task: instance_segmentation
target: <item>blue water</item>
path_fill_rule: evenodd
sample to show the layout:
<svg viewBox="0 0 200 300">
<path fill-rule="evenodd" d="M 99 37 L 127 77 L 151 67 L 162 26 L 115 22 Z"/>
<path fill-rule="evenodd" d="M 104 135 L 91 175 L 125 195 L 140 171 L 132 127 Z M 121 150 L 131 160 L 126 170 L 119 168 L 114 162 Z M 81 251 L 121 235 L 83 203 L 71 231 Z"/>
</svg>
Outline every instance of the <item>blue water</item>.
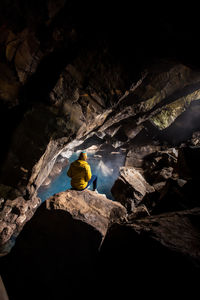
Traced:
<svg viewBox="0 0 200 300">
<path fill-rule="evenodd" d="M 108 199 L 114 199 L 110 191 L 114 183 L 118 176 L 119 172 L 119 167 L 123 165 L 124 157 L 119 157 L 113 156 L 112 159 L 107 159 L 107 161 L 97 158 L 92 155 L 88 154 L 88 162 L 90 165 L 92 173 L 93 174 L 98 176 L 97 189 L 100 194 L 105 194 Z M 66 174 L 69 168 L 70 163 L 78 158 L 78 153 L 74 153 L 69 159 L 69 165 L 65 168 L 62 171 L 48 186 L 40 187 L 38 191 L 38 196 L 41 200 L 43 202 L 53 195 L 71 188 L 70 179 Z M 87 189 L 92 189 L 92 184 L 91 186 Z"/>
</svg>

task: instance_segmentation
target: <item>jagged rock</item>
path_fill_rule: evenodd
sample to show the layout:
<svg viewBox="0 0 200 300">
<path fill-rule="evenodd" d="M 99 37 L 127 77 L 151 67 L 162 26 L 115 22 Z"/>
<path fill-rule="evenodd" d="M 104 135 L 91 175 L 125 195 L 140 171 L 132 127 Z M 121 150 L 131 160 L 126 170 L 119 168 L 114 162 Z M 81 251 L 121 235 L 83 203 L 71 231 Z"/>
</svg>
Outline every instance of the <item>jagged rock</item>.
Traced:
<svg viewBox="0 0 200 300">
<path fill-rule="evenodd" d="M 155 191 L 154 189 L 135 168 L 131 167 L 121 167 L 120 170 L 120 174 L 118 178 L 115 182 L 111 190 L 112 193 L 115 199 L 120 202 L 128 208 L 128 210 L 133 211 L 135 205 L 137 207 L 147 193 L 151 193 Z"/>
<path fill-rule="evenodd" d="M 158 184 L 163 182 L 172 177 L 173 173 L 173 168 L 171 167 L 165 167 L 160 170 L 158 170 L 152 171 L 152 176 L 151 181 L 153 181 L 153 182 L 152 186 L 157 185 L 157 189 L 158 188 Z M 151 176 L 150 174 L 149 177 Z M 160 186 L 159 187 L 160 189 Z"/>
<path fill-rule="evenodd" d="M 147 208 L 144 204 L 139 205 L 138 207 L 134 207 L 132 211 L 132 213 L 130 213 L 127 217 L 127 221 L 130 222 L 134 220 L 135 219 L 143 218 L 150 215 L 150 214 Z"/>
<path fill-rule="evenodd" d="M 156 193 L 152 195 L 151 199 L 144 199 L 143 204 L 146 205 L 151 215 L 175 211 L 180 211 L 188 209 L 191 209 L 195 207 L 199 207 L 200 204 L 198 195 L 199 191 L 199 180 L 189 180 L 186 182 L 185 180 L 177 178 L 178 179 L 170 178 L 164 182 L 160 182 L 160 188 L 155 184 L 153 185 L 156 190 Z"/>
<path fill-rule="evenodd" d="M 178 116 L 182 114 L 188 107 L 192 101 L 199 100 L 200 95 L 200 91 L 198 90 L 193 92 L 188 95 L 181 97 L 177 100 L 172 103 L 169 104 L 164 106 L 161 111 L 157 113 L 149 119 L 158 127 L 158 128 L 162 130 L 170 126 Z"/>
<path fill-rule="evenodd" d="M 85 189 L 87 190 L 82 191 L 70 190 L 56 194 L 48 199 L 46 202 L 47 209 L 52 210 L 61 210 L 66 211 L 71 214 L 74 219 L 80 220 L 92 226 L 101 233 L 103 237 L 104 237 L 110 224 L 121 220 L 126 217 L 126 210 L 124 206 L 117 202 L 107 199 L 104 195 Z"/>
<path fill-rule="evenodd" d="M 69 162 L 68 159 L 60 159 L 62 160 L 57 159 L 57 160 L 53 166 L 53 167 L 51 171 L 48 176 L 42 184 L 42 186 L 48 186 L 55 178 L 56 177 L 60 174 L 64 167 L 65 168 Z"/>
<path fill-rule="evenodd" d="M 200 146 L 200 131 L 196 131 L 198 132 L 194 132 L 192 135 L 192 137 L 190 141 L 193 146 Z"/>
<path fill-rule="evenodd" d="M 18 103 L 18 95 L 20 87 L 20 83 L 17 80 L 15 73 L 10 67 L 8 64 L 0 62 L 0 97 L 1 101 L 5 102 L 6 103 L 8 107 L 13 107 L 17 105 Z"/>
<path fill-rule="evenodd" d="M 145 178 L 155 189 L 155 190 L 160 192 L 165 185 L 167 180 L 170 178 L 176 179 L 179 177 L 177 164 L 178 156 L 178 151 L 174 148 L 168 148 L 170 149 L 161 150 L 153 152 L 150 154 L 144 157 L 143 166 L 142 171 L 143 169 L 143 174 Z"/>
<path fill-rule="evenodd" d="M 34 33 L 29 31 L 30 30 L 26 29 L 25 30 L 21 32 L 18 38 L 18 43 L 16 48 L 16 44 L 13 45 L 15 54 L 14 61 L 15 63 L 15 67 L 19 78 L 20 83 L 25 83 L 25 82 L 29 76 L 35 72 L 38 65 L 44 54 L 42 52 L 40 48 L 40 44 Z M 9 52 L 10 53 L 11 49 Z"/>
<path fill-rule="evenodd" d="M 168 127 L 183 111 L 185 111 L 191 102 L 199 99 L 199 91 L 196 87 L 200 77 L 200 73 L 192 70 L 188 67 L 181 64 L 175 64 L 168 61 L 167 65 L 163 64 L 160 70 L 153 69 L 149 71 L 148 75 L 140 83 L 137 88 L 130 92 L 126 97 L 122 97 L 122 101 L 119 101 L 114 109 L 115 113 L 111 112 L 106 121 L 99 130 L 104 131 L 114 124 L 120 124 L 121 121 L 130 118 L 134 119 L 137 125 L 141 125 L 144 121 L 149 120 L 161 130 Z"/>
<path fill-rule="evenodd" d="M 22 197 L 18 197 L 13 200 L 7 200 L 4 205 L 3 208 L 0 213 L 0 256 L 7 254 L 11 249 L 13 247 L 14 243 L 10 243 L 11 240 L 16 238 L 18 236 L 26 222 L 30 220 L 36 210 L 41 202 L 40 203 L 40 199 L 36 197 L 30 200 L 26 200 Z"/>
<path fill-rule="evenodd" d="M 51 180 L 48 176 L 43 182 L 41 186 L 43 187 L 43 186 L 47 187 L 46 186 L 50 185 L 51 181 Z"/>
<path fill-rule="evenodd" d="M 159 242 L 163 246 L 167 248 L 171 251 L 174 251 L 182 255 L 182 253 L 187 261 L 188 257 L 192 264 L 199 268 L 200 266 L 200 242 L 197 225 L 200 218 L 200 208 L 194 208 L 190 210 L 186 210 L 179 212 L 174 212 L 166 214 L 155 216 L 150 216 L 144 219 L 140 220 L 135 220 L 135 223 L 131 224 L 131 228 L 139 234 L 143 232 L 148 233 L 149 237 Z"/>
<path fill-rule="evenodd" d="M 60 108 L 61 111 L 70 122 L 72 129 L 78 131 L 82 136 L 96 127 L 100 126 L 110 112 L 108 102 L 113 102 L 118 95 L 119 91 L 124 87 L 123 76 L 123 72 L 119 70 L 119 66 L 110 64 L 110 68 L 107 70 L 108 66 L 103 64 L 104 60 L 108 58 L 106 53 L 100 55 L 98 60 L 96 60 L 96 53 L 92 50 L 88 49 L 87 52 L 83 51 L 78 59 L 74 60 L 73 64 L 68 64 L 60 76 L 55 86 L 50 94 L 50 98 L 53 105 Z M 115 78 L 116 71 L 121 73 L 121 78 Z M 87 76 L 87 85 L 84 81 Z M 100 73 L 95 73 L 98 68 Z M 100 77 L 101 73 L 103 77 Z"/>
<path fill-rule="evenodd" d="M 144 145 L 140 146 L 136 145 L 132 147 L 129 150 L 126 157 L 125 166 L 128 167 L 130 167 L 129 166 L 138 168 L 139 167 L 143 167 L 144 162 L 145 158 L 146 157 L 152 153 L 156 153 L 155 152 L 160 150 L 161 148 L 161 146 L 148 144 L 149 145 Z"/>
</svg>

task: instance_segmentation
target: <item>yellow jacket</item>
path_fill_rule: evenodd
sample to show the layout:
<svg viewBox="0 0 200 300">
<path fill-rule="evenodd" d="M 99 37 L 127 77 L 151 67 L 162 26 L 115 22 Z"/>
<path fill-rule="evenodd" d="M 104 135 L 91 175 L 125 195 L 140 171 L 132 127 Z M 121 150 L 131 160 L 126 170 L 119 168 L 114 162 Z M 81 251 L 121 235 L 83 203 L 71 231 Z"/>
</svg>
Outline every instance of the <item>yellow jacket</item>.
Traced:
<svg viewBox="0 0 200 300">
<path fill-rule="evenodd" d="M 90 166 L 86 161 L 78 159 L 72 163 L 71 164 L 69 170 L 68 169 L 67 174 L 70 178 L 71 176 L 71 186 L 76 189 L 81 190 L 83 190 L 87 185 L 89 180 L 91 179 L 92 175 Z"/>
</svg>

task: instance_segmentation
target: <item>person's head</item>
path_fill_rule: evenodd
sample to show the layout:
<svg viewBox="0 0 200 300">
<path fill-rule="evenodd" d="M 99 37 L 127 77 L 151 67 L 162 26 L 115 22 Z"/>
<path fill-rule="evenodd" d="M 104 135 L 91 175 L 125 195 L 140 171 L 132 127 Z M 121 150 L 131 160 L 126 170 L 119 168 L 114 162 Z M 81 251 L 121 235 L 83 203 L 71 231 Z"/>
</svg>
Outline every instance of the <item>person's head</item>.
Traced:
<svg viewBox="0 0 200 300">
<path fill-rule="evenodd" d="M 87 154 L 84 150 L 83 152 L 81 152 L 79 156 L 79 160 L 85 160 L 86 162 L 87 158 Z"/>
</svg>

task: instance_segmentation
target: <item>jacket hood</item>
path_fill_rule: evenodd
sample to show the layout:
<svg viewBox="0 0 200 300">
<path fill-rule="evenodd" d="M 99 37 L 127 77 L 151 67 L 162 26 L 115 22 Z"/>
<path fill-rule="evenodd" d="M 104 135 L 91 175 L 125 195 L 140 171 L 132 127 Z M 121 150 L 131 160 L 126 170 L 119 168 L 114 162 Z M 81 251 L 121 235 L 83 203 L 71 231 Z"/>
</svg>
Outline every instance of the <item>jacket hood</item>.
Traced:
<svg viewBox="0 0 200 300">
<path fill-rule="evenodd" d="M 78 159 L 79 160 L 74 161 L 73 164 L 73 165 L 78 167 L 78 166 L 82 167 L 80 166 L 84 166 L 88 164 L 86 161 Z"/>
</svg>

